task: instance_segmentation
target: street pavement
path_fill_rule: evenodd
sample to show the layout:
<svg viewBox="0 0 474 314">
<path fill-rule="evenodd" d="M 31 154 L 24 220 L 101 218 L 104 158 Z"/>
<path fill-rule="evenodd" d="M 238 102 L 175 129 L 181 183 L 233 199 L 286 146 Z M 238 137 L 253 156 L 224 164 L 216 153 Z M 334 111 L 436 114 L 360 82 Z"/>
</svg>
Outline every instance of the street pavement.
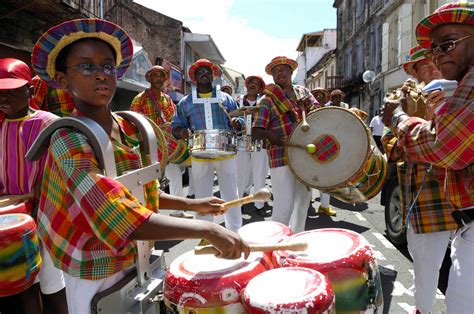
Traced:
<svg viewBox="0 0 474 314">
<path fill-rule="evenodd" d="M 347 204 L 331 198 L 331 204 L 337 211 L 337 217 L 319 216 L 314 209 L 319 207 L 319 194 L 318 190 L 313 190 L 313 203 L 308 213 L 305 230 L 310 230 L 322 228 L 340 228 L 352 230 L 364 236 L 372 246 L 378 261 L 384 299 L 384 306 L 383 313 L 412 313 L 414 308 L 413 266 L 406 248 L 398 248 L 392 245 L 385 235 L 384 209 L 380 204 L 380 194 L 367 202 L 355 205 Z M 165 250 L 165 257 L 167 266 L 178 256 L 194 248 L 198 244 L 199 240 L 187 240 L 185 241 L 171 241 L 157 242 L 156 247 Z M 243 225 L 257 221 L 270 220 L 270 209 L 266 217 L 262 217 L 257 214 L 253 204 L 243 205 Z M 438 289 L 433 313 L 446 313 L 446 308 L 444 302 L 444 294 Z M 216 217 L 215 222 L 223 225 L 223 217 Z M 218 188 L 215 183 L 214 189 L 215 195 L 218 196 Z M 440 288 L 444 291 L 446 283 L 441 283 Z M 171 211 L 161 210 L 161 214 L 167 214 Z M 271 183 L 268 178 L 267 185 L 271 188 Z M 273 205 L 270 200 L 268 209 Z M 442 271 L 447 272 L 447 268 Z"/>
</svg>

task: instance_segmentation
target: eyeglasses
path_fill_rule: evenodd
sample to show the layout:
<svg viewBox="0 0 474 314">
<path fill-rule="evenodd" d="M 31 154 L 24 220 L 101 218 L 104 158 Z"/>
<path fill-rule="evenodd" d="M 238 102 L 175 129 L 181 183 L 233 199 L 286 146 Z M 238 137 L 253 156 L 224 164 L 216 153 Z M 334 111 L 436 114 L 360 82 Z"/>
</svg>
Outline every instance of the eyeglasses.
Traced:
<svg viewBox="0 0 474 314">
<path fill-rule="evenodd" d="M 113 76 L 116 74 L 117 70 L 115 66 L 111 64 L 98 65 L 86 63 L 82 64 L 80 64 L 67 68 L 71 68 L 75 70 L 81 74 L 87 76 L 93 75 L 97 73 L 100 70 L 105 74 L 109 76 Z"/>
<path fill-rule="evenodd" d="M 199 68 L 194 72 L 199 75 L 204 74 L 212 74 L 212 70 L 206 67 L 201 67 Z"/>
<path fill-rule="evenodd" d="M 471 37 L 471 35 L 467 35 L 469 36 L 466 36 L 456 40 L 449 40 L 442 43 L 437 46 L 435 46 L 431 48 L 431 52 L 433 55 L 437 55 L 440 53 L 446 54 L 446 53 L 455 49 L 457 43 L 461 41 Z"/>
</svg>

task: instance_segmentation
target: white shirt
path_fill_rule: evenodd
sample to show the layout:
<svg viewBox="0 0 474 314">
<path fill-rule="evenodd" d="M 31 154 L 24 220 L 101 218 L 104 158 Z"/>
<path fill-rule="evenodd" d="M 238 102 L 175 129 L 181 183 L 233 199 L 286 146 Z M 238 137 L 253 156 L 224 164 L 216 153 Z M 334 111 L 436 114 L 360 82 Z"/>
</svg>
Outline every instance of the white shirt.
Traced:
<svg viewBox="0 0 474 314">
<path fill-rule="evenodd" d="M 378 136 L 382 136 L 383 134 L 384 129 L 384 125 L 380 116 L 378 115 L 374 117 L 373 118 L 370 123 L 369 127 L 372 128 L 373 135 Z"/>
</svg>

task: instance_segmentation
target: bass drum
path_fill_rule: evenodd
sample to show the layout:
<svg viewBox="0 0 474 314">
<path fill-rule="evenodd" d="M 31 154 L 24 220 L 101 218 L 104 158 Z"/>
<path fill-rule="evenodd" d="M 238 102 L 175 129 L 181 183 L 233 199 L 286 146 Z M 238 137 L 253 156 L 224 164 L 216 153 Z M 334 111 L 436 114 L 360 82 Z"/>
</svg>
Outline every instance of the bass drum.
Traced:
<svg viewBox="0 0 474 314">
<path fill-rule="evenodd" d="M 290 170 L 306 185 L 321 190 L 342 201 L 349 203 L 357 203 L 366 201 L 376 195 L 381 189 L 386 175 L 387 167 L 386 157 L 377 148 L 370 131 L 361 119 L 349 110 L 338 107 L 324 107 L 317 110 L 307 117 L 307 121 L 310 126 L 310 130 L 305 133 L 299 125 L 295 128 L 290 136 L 289 142 L 300 145 L 315 144 L 316 152 L 312 154 L 301 148 L 286 146 L 285 150 L 288 157 Z"/>
</svg>

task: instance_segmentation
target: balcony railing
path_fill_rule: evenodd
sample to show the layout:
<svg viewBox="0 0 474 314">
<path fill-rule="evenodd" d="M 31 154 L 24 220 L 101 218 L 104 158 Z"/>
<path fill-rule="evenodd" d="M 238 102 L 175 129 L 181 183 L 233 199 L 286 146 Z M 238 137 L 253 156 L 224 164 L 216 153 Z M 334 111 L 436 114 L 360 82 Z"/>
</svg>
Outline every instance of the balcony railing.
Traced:
<svg viewBox="0 0 474 314">
<path fill-rule="evenodd" d="M 335 89 L 340 89 L 342 88 L 344 84 L 344 80 L 343 76 L 339 75 L 335 75 L 337 76 L 327 76 L 326 79 L 326 83 L 325 85 L 328 90 L 331 91 Z"/>
</svg>

